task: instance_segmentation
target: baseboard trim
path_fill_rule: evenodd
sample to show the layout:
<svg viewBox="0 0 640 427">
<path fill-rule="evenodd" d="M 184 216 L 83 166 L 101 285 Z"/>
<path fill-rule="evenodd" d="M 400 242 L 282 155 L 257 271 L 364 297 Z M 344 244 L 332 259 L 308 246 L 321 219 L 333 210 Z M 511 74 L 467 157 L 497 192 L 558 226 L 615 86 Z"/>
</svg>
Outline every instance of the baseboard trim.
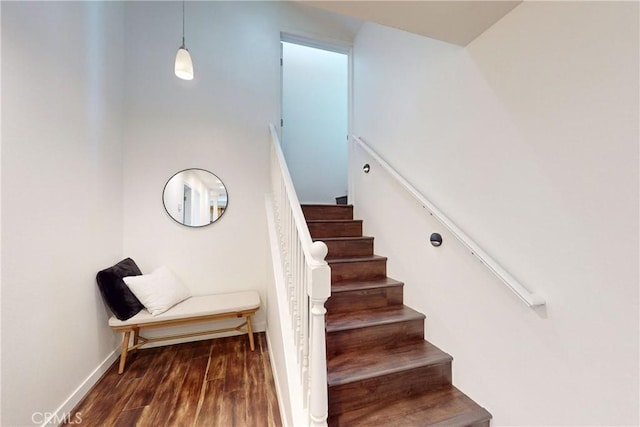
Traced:
<svg viewBox="0 0 640 427">
<path fill-rule="evenodd" d="M 120 354 L 119 348 L 115 348 L 94 370 L 80 385 L 63 403 L 60 407 L 47 418 L 41 426 L 42 427 L 58 426 L 66 422 L 73 424 L 77 424 L 81 423 L 81 413 L 78 418 L 70 416 L 72 411 L 111 366 Z"/>
<path fill-rule="evenodd" d="M 283 402 L 283 394 L 276 365 L 275 366 L 274 358 L 270 356 L 270 363 L 273 375 L 271 376 L 273 377 L 276 390 L 276 393 L 278 397 L 278 404 L 281 416 L 280 416 L 283 427 L 290 427 L 288 423 L 288 419 L 286 409 Z M 268 349 L 272 349 L 271 342 L 269 333 L 269 329 L 266 329 L 266 335 L 267 345 Z"/>
</svg>

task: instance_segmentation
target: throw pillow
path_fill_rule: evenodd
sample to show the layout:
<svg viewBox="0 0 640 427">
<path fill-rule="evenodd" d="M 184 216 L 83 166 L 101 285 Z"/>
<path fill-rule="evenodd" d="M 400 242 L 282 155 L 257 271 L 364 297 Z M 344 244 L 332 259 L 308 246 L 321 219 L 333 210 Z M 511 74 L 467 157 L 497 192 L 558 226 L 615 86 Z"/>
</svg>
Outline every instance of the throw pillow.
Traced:
<svg viewBox="0 0 640 427">
<path fill-rule="evenodd" d="M 123 277 L 141 275 L 142 273 L 134 261 L 130 258 L 126 258 L 118 263 L 97 273 L 96 279 L 103 299 L 105 303 L 117 318 L 121 320 L 126 320 L 132 317 L 145 307 L 142 304 L 130 290 L 122 279 Z"/>
<path fill-rule="evenodd" d="M 190 291 L 180 282 L 175 277 L 167 267 L 163 266 L 155 270 L 150 274 L 128 277 L 124 277 L 124 282 L 150 313 L 155 316 L 166 311 L 178 303 L 190 297 Z"/>
</svg>

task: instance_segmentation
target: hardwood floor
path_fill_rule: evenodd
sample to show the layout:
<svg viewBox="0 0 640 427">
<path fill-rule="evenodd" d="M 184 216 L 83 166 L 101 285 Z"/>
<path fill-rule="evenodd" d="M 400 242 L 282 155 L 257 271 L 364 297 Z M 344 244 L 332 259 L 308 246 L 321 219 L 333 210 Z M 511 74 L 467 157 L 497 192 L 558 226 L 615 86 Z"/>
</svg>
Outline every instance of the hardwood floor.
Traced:
<svg viewBox="0 0 640 427">
<path fill-rule="evenodd" d="M 117 361 L 79 404 L 69 418 L 77 424 L 80 419 L 83 426 L 118 427 L 138 426 L 143 427 L 205 426 L 209 427 L 282 426 L 269 359 L 265 334 L 256 332 L 256 350 L 251 352 L 245 335 L 140 350 L 128 359 L 125 373 L 117 375 Z"/>
</svg>

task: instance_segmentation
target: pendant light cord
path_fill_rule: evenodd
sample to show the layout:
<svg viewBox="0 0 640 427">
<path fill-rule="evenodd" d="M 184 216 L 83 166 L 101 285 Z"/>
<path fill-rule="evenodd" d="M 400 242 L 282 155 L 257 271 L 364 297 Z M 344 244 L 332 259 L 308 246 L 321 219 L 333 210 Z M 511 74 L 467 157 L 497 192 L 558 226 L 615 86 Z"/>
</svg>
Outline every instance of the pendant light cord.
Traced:
<svg viewBox="0 0 640 427">
<path fill-rule="evenodd" d="M 183 9 L 182 12 L 182 46 L 184 49 L 185 45 L 185 0 L 183 0 L 182 9 Z"/>
<path fill-rule="evenodd" d="M 185 0 L 182 0 L 182 44 L 176 54 L 174 66 L 174 72 L 177 77 L 184 80 L 193 80 L 194 77 L 192 60 L 189 52 L 185 44 L 185 24 L 186 20 L 185 13 Z"/>
</svg>

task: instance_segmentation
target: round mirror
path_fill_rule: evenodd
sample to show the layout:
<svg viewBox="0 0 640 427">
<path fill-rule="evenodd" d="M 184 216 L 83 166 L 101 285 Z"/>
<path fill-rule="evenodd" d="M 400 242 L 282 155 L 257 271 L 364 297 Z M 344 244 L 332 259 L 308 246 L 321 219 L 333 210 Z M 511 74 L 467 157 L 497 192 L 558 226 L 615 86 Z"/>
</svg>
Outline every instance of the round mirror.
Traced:
<svg viewBox="0 0 640 427">
<path fill-rule="evenodd" d="M 181 171 L 172 176 L 165 185 L 163 192 L 163 202 L 166 211 L 172 219 L 183 225 L 193 227 L 202 227 L 210 224 L 218 220 L 226 210 L 228 199 L 226 188 L 220 179 L 211 172 L 201 169 L 194 168 Z"/>
</svg>

